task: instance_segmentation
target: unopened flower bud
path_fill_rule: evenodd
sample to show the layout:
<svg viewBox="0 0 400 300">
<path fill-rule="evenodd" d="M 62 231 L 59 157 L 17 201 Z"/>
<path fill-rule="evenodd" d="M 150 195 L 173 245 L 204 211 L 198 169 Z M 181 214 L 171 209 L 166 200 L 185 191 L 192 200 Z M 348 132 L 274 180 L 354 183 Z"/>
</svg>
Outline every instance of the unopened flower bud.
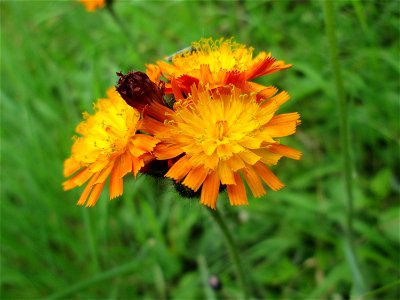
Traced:
<svg viewBox="0 0 400 300">
<path fill-rule="evenodd" d="M 116 89 L 121 96 L 126 102 L 129 105 L 141 111 L 147 106 L 154 102 L 156 102 L 164 104 L 163 96 L 164 94 L 164 86 L 163 81 L 160 87 L 150 80 L 148 76 L 144 73 L 139 71 L 134 71 L 124 75 L 120 72 L 117 72 L 119 79 Z"/>
</svg>

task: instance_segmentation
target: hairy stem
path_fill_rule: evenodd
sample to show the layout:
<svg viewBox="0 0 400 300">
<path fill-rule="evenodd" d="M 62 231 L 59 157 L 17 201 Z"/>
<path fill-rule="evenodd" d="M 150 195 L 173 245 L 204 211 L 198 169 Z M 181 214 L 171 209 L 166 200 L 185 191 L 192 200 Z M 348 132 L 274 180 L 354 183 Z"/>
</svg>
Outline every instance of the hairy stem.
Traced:
<svg viewBox="0 0 400 300">
<path fill-rule="evenodd" d="M 235 269 L 238 280 L 242 288 L 244 300 L 249 298 L 249 290 L 248 285 L 238 253 L 234 240 L 223 218 L 220 213 L 216 210 L 208 209 L 212 218 L 218 226 L 222 233 L 225 241 L 230 253 Z"/>
</svg>

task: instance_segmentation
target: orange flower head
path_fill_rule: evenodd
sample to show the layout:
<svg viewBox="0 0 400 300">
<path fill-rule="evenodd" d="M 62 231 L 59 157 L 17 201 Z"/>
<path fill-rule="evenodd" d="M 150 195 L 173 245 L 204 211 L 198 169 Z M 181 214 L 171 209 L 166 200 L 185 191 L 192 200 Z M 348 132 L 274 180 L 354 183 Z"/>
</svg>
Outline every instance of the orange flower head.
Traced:
<svg viewBox="0 0 400 300">
<path fill-rule="evenodd" d="M 76 131 L 80 136 L 76 138 L 72 148 L 72 155 L 64 162 L 64 177 L 72 177 L 63 183 L 64 190 L 68 190 L 88 182 L 78 201 L 78 205 L 92 206 L 96 203 L 108 177 L 110 177 L 110 200 L 123 194 L 123 177 L 130 172 L 136 176 L 145 163 L 153 159 L 152 151 L 158 142 L 156 138 L 136 132 L 141 128 L 140 112 L 128 105 L 115 90 L 115 88 L 110 88 L 107 92 L 108 99 L 100 99 L 95 105 L 95 115 L 84 114 L 85 120 L 77 126 Z"/>
<path fill-rule="evenodd" d="M 92 12 L 99 8 L 103 8 L 106 4 L 106 0 L 79 0 L 85 7 L 87 11 Z"/>
<path fill-rule="evenodd" d="M 225 39 L 213 40 L 210 37 L 193 43 L 191 48 L 175 55 L 171 59 L 171 63 L 163 61 L 158 61 L 157 64 L 162 74 L 169 80 L 175 77 L 180 89 L 186 94 L 190 92 L 190 88 L 192 84 L 208 84 L 211 89 L 217 88 L 232 84 L 239 88 L 245 93 L 258 92 L 258 99 L 265 99 L 274 95 L 278 91 L 273 87 L 268 87 L 249 81 L 255 78 L 276 72 L 285 69 L 290 68 L 291 64 L 286 64 L 282 61 L 278 61 L 269 53 L 261 52 L 255 57 L 253 57 L 253 49 L 236 42 L 232 39 Z M 172 93 L 171 86 L 167 84 L 167 92 Z M 147 68 L 154 68 L 151 64 Z"/>
<path fill-rule="evenodd" d="M 245 94 L 233 85 L 217 90 L 206 89 L 201 85 L 193 85 L 189 97 L 183 100 L 179 100 L 175 103 L 174 112 L 168 112 L 168 119 L 163 123 L 152 120 L 144 120 L 143 127 L 153 131 L 156 138 L 160 140 L 154 152 L 157 159 L 173 159 L 175 162 L 165 176 L 171 178 L 196 192 L 201 189 L 200 203 L 215 209 L 218 195 L 221 185 L 226 186 L 231 205 L 244 205 L 248 204 L 244 182 L 246 182 L 255 197 L 260 197 L 266 193 L 263 182 L 273 190 L 279 190 L 285 185 L 273 174 L 267 165 L 275 165 L 282 156 L 296 159 L 300 159 L 301 153 L 296 150 L 280 144 L 278 138 L 294 134 L 297 126 L 300 122 L 298 113 L 291 113 L 275 115 L 279 107 L 290 98 L 285 91 L 264 102 L 257 101 L 255 94 Z"/>
</svg>

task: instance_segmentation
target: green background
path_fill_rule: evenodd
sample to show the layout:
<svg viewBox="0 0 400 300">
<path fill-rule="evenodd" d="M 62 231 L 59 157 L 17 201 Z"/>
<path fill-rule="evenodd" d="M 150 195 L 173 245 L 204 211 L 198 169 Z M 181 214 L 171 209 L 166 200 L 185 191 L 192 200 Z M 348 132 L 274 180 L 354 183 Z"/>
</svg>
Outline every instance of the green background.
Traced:
<svg viewBox="0 0 400 300">
<path fill-rule="evenodd" d="M 282 141 L 304 152 L 301 161 L 283 159 L 273 170 L 287 186 L 283 191 L 269 193 L 261 199 L 251 199 L 248 207 L 230 207 L 226 195 L 221 194 L 218 206 L 234 235 L 255 299 L 335 299 L 364 298 L 399 299 L 399 137 L 399 1 L 334 1 L 341 67 L 348 101 L 353 168 L 355 248 L 360 267 L 356 268 L 345 242 L 346 207 L 340 151 L 338 104 L 332 79 L 328 42 L 325 34 L 322 2 L 298 1 L 115 1 L 114 9 L 131 34 L 128 38 L 105 8 L 90 14 L 76 1 L 1 1 L 1 299 L 40 299 L 45 298 L 78 299 L 233 299 L 241 296 L 229 255 L 221 235 L 205 209 L 198 201 L 179 198 L 170 183 L 158 183 L 149 177 L 127 178 L 123 197 L 110 202 L 105 189 L 96 207 L 88 209 L 75 206 L 81 190 L 62 192 L 63 160 L 69 156 L 75 127 L 80 121 L 82 111 L 93 112 L 92 103 L 117 81 L 116 71 L 144 70 L 146 65 L 187 46 L 202 37 L 235 37 L 238 42 L 254 46 L 257 51 L 271 51 L 275 57 L 293 64 L 293 68 L 256 81 L 288 90 L 292 98 L 279 112 L 301 112 L 302 123 L 296 134 Z M 224 286 L 216 292 L 206 283 L 212 274 L 217 275 Z"/>
</svg>

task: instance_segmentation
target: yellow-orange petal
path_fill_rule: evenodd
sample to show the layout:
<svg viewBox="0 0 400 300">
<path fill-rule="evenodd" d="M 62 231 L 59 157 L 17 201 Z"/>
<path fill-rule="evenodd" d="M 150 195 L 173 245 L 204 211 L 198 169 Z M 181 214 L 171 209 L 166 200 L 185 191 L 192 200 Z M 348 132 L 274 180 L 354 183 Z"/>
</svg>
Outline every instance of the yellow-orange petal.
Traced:
<svg viewBox="0 0 400 300">
<path fill-rule="evenodd" d="M 300 117 L 299 113 L 295 112 L 291 113 L 280 114 L 273 117 L 268 124 L 269 125 L 277 125 L 282 123 L 293 122 L 295 121 L 296 122 L 298 121 Z"/>
<path fill-rule="evenodd" d="M 178 101 L 184 99 L 184 97 L 180 89 L 179 88 L 178 84 L 174 75 L 173 77 L 172 75 L 171 80 L 171 86 L 175 100 L 176 101 Z"/>
<path fill-rule="evenodd" d="M 261 160 L 260 161 L 268 165 L 276 165 L 282 156 L 282 155 L 270 152 L 267 148 L 265 149 L 259 149 L 253 150 L 255 154 L 259 155 L 261 158 Z"/>
<path fill-rule="evenodd" d="M 146 64 L 146 73 L 151 81 L 153 82 L 157 82 L 160 80 L 161 72 L 160 68 L 156 65 L 152 64 Z"/>
<path fill-rule="evenodd" d="M 222 184 L 235 184 L 234 173 L 226 162 L 227 161 L 221 161 L 218 166 L 218 174 Z"/>
<path fill-rule="evenodd" d="M 132 171 L 132 156 L 128 153 L 126 152 L 122 154 L 115 160 L 114 167 L 112 173 L 115 177 L 115 178 L 119 179 L 123 177 L 128 173 Z"/>
<path fill-rule="evenodd" d="M 218 155 L 215 153 L 210 156 L 207 155 L 203 153 L 197 153 L 192 156 L 191 156 L 189 160 L 190 164 L 194 167 L 201 165 L 205 166 L 207 168 L 212 169 L 216 169 L 218 165 L 219 159 Z"/>
<path fill-rule="evenodd" d="M 172 145 L 162 144 L 158 144 L 155 148 L 154 153 L 155 155 L 158 160 L 164 160 L 173 158 L 178 156 L 183 153 L 183 151 L 180 146 L 181 145 Z"/>
<path fill-rule="evenodd" d="M 281 189 L 285 186 L 279 179 L 267 166 L 260 162 L 259 162 L 254 165 L 254 169 L 263 180 L 272 190 L 276 191 Z"/>
<path fill-rule="evenodd" d="M 264 187 L 260 178 L 251 166 L 247 166 L 247 168 L 243 169 L 242 172 L 249 187 L 253 194 L 253 196 L 257 198 L 262 196 L 266 194 L 266 191 Z"/>
<path fill-rule="evenodd" d="M 212 173 L 208 175 L 203 184 L 201 192 L 201 198 L 200 200 L 201 204 L 205 205 L 213 209 L 216 209 L 216 204 L 218 196 L 220 184 L 220 180 L 218 176 L 217 172 L 212 172 Z"/>
<path fill-rule="evenodd" d="M 240 153 L 239 154 L 240 158 L 245 162 L 250 165 L 254 165 L 255 163 L 261 159 L 261 157 L 260 157 L 253 152 L 248 150 L 246 150 Z"/>
<path fill-rule="evenodd" d="M 87 203 L 86 207 L 90 207 L 95 205 L 105 184 L 105 182 L 98 184 L 94 186 Z"/>
<path fill-rule="evenodd" d="M 282 91 L 282 92 L 267 100 L 262 104 L 262 107 L 264 107 L 272 105 L 276 107 L 280 107 L 282 105 L 290 99 L 290 96 L 287 91 Z"/>
<path fill-rule="evenodd" d="M 228 195 L 230 202 L 230 204 L 234 206 L 239 205 L 247 205 L 248 203 L 246 192 L 246 190 L 243 182 L 242 179 L 238 173 L 234 173 L 235 180 L 235 184 L 229 185 L 227 185 L 227 189 Z"/>
<path fill-rule="evenodd" d="M 204 65 L 200 65 L 200 81 L 205 82 L 213 82 L 213 75 L 211 71 L 209 66 L 202 64 Z"/>
<path fill-rule="evenodd" d="M 168 136 L 168 132 L 169 128 L 162 122 L 156 120 L 150 117 L 145 117 L 147 118 L 144 118 L 142 123 L 139 129 L 142 130 L 147 133 L 153 135 L 157 133 L 158 135 L 162 135 L 167 134 Z"/>
<path fill-rule="evenodd" d="M 93 174 L 87 169 L 89 168 L 85 168 L 76 175 L 70 179 L 64 182 L 63 185 L 64 190 L 68 190 L 74 188 L 74 187 L 83 185 Z"/>
<path fill-rule="evenodd" d="M 98 178 L 99 174 L 97 173 L 95 173 L 90 180 L 82 193 L 77 203 L 77 205 L 84 205 L 86 202 L 89 195 L 92 190 L 94 185 Z"/>
<path fill-rule="evenodd" d="M 106 181 L 114 166 L 115 161 L 111 161 L 101 172 L 98 172 L 99 175 L 95 183 L 96 184 L 98 184 Z"/>
<path fill-rule="evenodd" d="M 136 134 L 131 140 L 131 142 L 136 149 L 140 149 L 140 150 L 144 151 L 138 155 L 133 154 L 131 150 L 131 152 L 134 156 L 138 156 L 137 157 L 141 155 L 145 152 L 151 152 L 159 141 L 153 137 L 145 134 Z"/>
<path fill-rule="evenodd" d="M 182 180 L 188 173 L 191 169 L 192 168 L 190 164 L 188 163 L 189 159 L 189 157 L 187 156 L 183 156 L 176 162 L 174 164 L 169 170 L 166 174 L 165 177 L 171 178 L 177 181 L 178 182 Z"/>
<path fill-rule="evenodd" d="M 232 170 L 233 172 L 237 172 L 235 171 L 245 168 L 245 164 L 244 162 L 239 156 L 235 155 L 234 155 L 226 161 L 229 166 Z"/>
<path fill-rule="evenodd" d="M 117 164 L 115 165 L 110 177 L 110 185 L 109 189 L 110 199 L 112 199 L 121 196 L 123 192 L 123 181 L 122 177 L 119 177 L 120 174 L 118 174 L 119 172 L 117 165 Z"/>
<path fill-rule="evenodd" d="M 151 155 L 147 154 L 146 155 L 139 158 L 137 157 L 132 157 L 132 174 L 133 172 L 134 176 L 137 176 L 138 172 L 143 168 L 145 163 L 143 158 L 146 157 L 146 160 L 149 162 L 154 159 Z"/>
<path fill-rule="evenodd" d="M 266 57 L 263 59 L 258 59 L 256 63 L 251 66 L 246 72 L 246 79 L 250 79 L 254 78 L 271 73 L 272 72 L 273 72 L 272 68 L 271 68 L 274 63 L 276 59 L 272 57 Z"/>
<path fill-rule="evenodd" d="M 197 192 L 197 191 L 203 183 L 208 174 L 208 169 L 205 168 L 201 166 L 198 166 L 200 167 L 193 168 L 188 174 L 185 178 L 182 184 L 190 188 L 191 189 L 195 192 Z"/>
<path fill-rule="evenodd" d="M 76 172 L 81 168 L 81 165 L 72 157 L 67 159 L 66 159 L 64 163 L 64 173 L 63 171 L 64 177 L 68 177 L 75 173 Z"/>
<path fill-rule="evenodd" d="M 247 82 L 245 86 L 244 90 L 257 93 L 257 100 L 259 101 L 262 99 L 267 99 L 273 96 L 277 93 L 278 89 L 276 87 L 272 86 L 264 86 L 260 84 L 252 82 Z"/>
<path fill-rule="evenodd" d="M 290 147 L 280 144 L 273 144 L 272 146 L 267 149 L 272 153 L 275 153 L 283 156 L 297 160 L 299 160 L 301 157 L 302 153 L 299 151 Z"/>
<path fill-rule="evenodd" d="M 272 137 L 282 137 L 290 135 L 296 132 L 296 128 L 299 123 L 300 114 L 296 113 L 287 113 L 289 114 L 284 114 L 278 115 L 273 117 L 268 124 L 264 127 L 266 132 Z"/>
<path fill-rule="evenodd" d="M 239 143 L 242 147 L 249 149 L 256 149 L 260 148 L 260 147 L 262 143 L 264 141 L 257 138 L 249 136 L 246 137 L 242 138 Z"/>
<path fill-rule="evenodd" d="M 169 117 L 168 116 L 173 113 L 173 111 L 164 105 L 160 103 L 156 102 L 153 102 L 148 109 L 149 109 L 149 114 L 158 120 L 162 121 L 167 120 L 168 120 Z"/>
</svg>

